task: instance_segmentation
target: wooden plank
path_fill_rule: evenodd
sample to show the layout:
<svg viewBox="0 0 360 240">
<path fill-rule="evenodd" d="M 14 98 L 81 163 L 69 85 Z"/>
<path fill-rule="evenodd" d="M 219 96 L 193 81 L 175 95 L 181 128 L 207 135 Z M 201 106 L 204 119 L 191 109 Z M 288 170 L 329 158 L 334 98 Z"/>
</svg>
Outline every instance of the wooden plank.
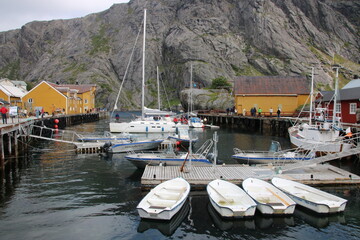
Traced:
<svg viewBox="0 0 360 240">
<path fill-rule="evenodd" d="M 243 180 L 249 177 L 254 177 L 263 179 L 269 181 L 274 176 L 279 176 L 301 182 L 312 185 L 323 184 L 333 184 L 360 185 L 360 177 L 356 175 L 330 165 L 319 165 L 315 168 L 311 167 L 289 171 L 285 174 L 277 175 L 268 167 L 254 167 L 238 165 L 225 165 L 223 166 L 217 166 L 215 169 L 211 166 L 192 166 L 190 170 L 188 166 L 186 166 L 186 172 L 180 172 L 179 166 L 147 166 L 144 171 L 141 181 L 143 186 L 154 186 L 163 181 L 178 177 L 182 177 L 188 181 L 192 185 L 198 185 L 203 188 L 212 180 L 221 178 L 237 184 L 241 184 Z M 340 178 L 339 176 L 344 176 Z"/>
</svg>

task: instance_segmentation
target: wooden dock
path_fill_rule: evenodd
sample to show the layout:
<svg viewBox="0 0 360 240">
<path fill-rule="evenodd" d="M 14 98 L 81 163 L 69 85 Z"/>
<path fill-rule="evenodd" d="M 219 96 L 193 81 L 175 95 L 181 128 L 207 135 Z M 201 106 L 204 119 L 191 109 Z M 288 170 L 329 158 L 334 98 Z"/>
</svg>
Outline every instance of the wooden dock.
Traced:
<svg viewBox="0 0 360 240">
<path fill-rule="evenodd" d="M 142 188 L 147 189 L 151 188 L 164 181 L 177 177 L 182 177 L 190 183 L 193 190 L 204 190 L 207 184 L 214 179 L 223 179 L 238 185 L 242 183 L 242 181 L 249 177 L 253 177 L 269 181 L 274 176 L 285 178 L 314 186 L 329 185 L 347 185 L 360 186 L 360 177 L 347 171 L 328 164 L 313 165 L 298 169 L 291 170 L 281 174 L 280 168 L 276 168 L 269 166 L 256 167 L 244 165 L 234 164 L 232 165 L 219 165 L 215 167 L 211 166 L 192 166 L 191 169 L 185 168 L 185 172 L 180 172 L 180 166 L 147 166 L 145 169 L 141 179 Z"/>
</svg>

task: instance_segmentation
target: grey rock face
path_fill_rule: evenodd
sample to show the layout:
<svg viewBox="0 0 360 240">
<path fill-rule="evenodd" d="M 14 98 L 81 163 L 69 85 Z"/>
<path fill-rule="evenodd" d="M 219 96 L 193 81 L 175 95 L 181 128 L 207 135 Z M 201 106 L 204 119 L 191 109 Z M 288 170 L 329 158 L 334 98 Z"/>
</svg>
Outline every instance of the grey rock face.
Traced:
<svg viewBox="0 0 360 240">
<path fill-rule="evenodd" d="M 24 80 L 34 85 L 43 80 L 64 83 L 96 83 L 99 87 L 97 98 L 98 106 L 112 108 L 121 83 L 125 79 L 123 90 L 120 96 L 120 105 L 124 108 L 138 108 L 140 104 L 142 70 L 142 32 L 135 46 L 135 40 L 142 27 L 144 5 L 148 10 L 146 41 L 146 106 L 156 105 L 156 67 L 159 66 L 162 89 L 161 94 L 163 102 L 167 96 L 171 100 L 180 99 L 180 92 L 189 84 L 191 64 L 193 68 L 193 81 L 202 87 L 210 84 L 212 79 L 222 76 L 226 77 L 230 82 L 238 75 L 308 75 L 311 66 L 317 66 L 315 81 L 322 87 L 331 86 L 334 75 L 331 65 L 335 62 L 342 65 L 341 79 L 344 83 L 360 72 L 360 42 L 359 38 L 360 14 L 360 1 L 340 0 L 181 0 L 155 1 L 133 0 L 126 4 L 115 4 L 108 10 L 77 19 L 42 22 L 31 22 L 19 29 L 0 33 L 0 77 Z M 220 101 L 217 108 L 225 107 L 225 101 L 202 99 L 203 94 L 199 94 L 198 108 L 211 108 L 216 101 Z M 132 48 L 136 49 L 130 61 Z M 187 98 L 182 98 L 185 107 Z"/>
</svg>

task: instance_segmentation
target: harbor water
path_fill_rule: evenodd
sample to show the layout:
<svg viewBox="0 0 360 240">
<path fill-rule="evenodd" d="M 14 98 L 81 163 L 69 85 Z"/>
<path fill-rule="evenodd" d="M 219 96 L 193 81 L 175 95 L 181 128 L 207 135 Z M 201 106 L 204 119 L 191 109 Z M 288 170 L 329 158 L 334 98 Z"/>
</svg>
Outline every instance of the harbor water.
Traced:
<svg viewBox="0 0 360 240">
<path fill-rule="evenodd" d="M 286 217 L 266 217 L 257 212 L 255 217 L 243 220 L 223 220 L 210 205 L 206 192 L 191 192 L 189 200 L 176 217 L 168 222 L 141 220 L 135 208 L 146 192 L 142 192 L 140 182 L 142 171 L 137 169 L 131 163 L 124 159 L 124 154 L 105 155 L 95 154 L 76 154 L 72 145 L 42 140 L 37 140 L 30 143 L 28 154 L 23 154 L 16 159 L 19 168 L 7 174 L 1 186 L 0 197 L 0 240 L 37 239 L 55 240 L 62 239 L 195 239 L 345 239 L 360 239 L 360 189 L 336 188 L 328 187 L 324 189 L 349 201 L 344 213 L 326 216 L 320 216 L 301 208 L 297 208 L 294 215 Z M 218 147 L 219 159 L 228 164 L 236 162 L 230 158 L 233 153 L 233 148 L 267 150 L 272 140 L 278 140 L 284 149 L 290 148 L 289 139 L 240 132 L 236 129 L 222 128 L 217 131 L 219 138 Z M 68 128 L 82 134 L 100 135 L 109 130 L 108 126 L 109 120 L 105 119 L 96 122 L 79 125 Z M 358 160 L 348 159 L 331 163 L 356 174 L 360 173 L 360 165 Z M 200 139 L 195 145 L 195 150 L 207 139 L 212 137 L 214 130 L 201 130 L 191 131 Z"/>
</svg>

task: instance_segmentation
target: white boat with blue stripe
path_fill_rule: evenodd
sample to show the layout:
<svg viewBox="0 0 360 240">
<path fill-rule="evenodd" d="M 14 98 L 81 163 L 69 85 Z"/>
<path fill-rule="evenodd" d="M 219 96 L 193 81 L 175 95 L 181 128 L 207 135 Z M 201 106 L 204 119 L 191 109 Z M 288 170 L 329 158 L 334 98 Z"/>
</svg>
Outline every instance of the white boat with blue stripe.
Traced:
<svg viewBox="0 0 360 240">
<path fill-rule="evenodd" d="M 170 148 L 165 151 L 161 152 L 152 152 L 130 153 L 124 157 L 136 166 L 136 167 L 141 169 L 146 167 L 146 165 L 152 165 L 175 166 L 180 166 L 186 163 L 190 163 L 190 161 L 192 165 L 202 166 L 201 165 L 212 165 L 212 159 L 213 155 L 209 152 L 213 145 L 213 141 L 209 138 L 195 153 L 185 152 L 177 152 Z"/>
</svg>

